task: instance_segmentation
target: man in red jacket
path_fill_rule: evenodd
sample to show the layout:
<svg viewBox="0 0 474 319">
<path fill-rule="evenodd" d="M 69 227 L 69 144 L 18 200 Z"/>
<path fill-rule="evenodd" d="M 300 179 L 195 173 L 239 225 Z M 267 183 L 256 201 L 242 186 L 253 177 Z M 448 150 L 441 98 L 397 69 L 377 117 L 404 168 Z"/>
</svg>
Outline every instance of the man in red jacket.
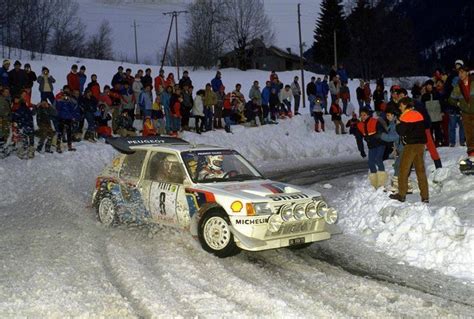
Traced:
<svg viewBox="0 0 474 319">
<path fill-rule="evenodd" d="M 77 72 L 78 71 L 78 67 L 75 63 L 74 65 L 72 65 L 70 73 L 67 76 L 67 84 L 69 87 L 71 91 L 80 91 L 80 80 L 79 76 Z"/>
</svg>

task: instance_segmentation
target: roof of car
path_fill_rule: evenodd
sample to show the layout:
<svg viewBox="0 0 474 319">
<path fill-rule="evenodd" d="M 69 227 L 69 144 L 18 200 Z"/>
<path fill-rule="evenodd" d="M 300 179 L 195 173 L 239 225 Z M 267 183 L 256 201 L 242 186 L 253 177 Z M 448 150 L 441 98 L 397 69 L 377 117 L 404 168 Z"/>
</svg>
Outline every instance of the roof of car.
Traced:
<svg viewBox="0 0 474 319">
<path fill-rule="evenodd" d="M 187 151 L 214 150 L 223 150 L 227 148 L 202 144 L 192 144 L 179 138 L 164 136 L 158 137 L 138 137 L 116 138 L 108 138 L 106 142 L 120 152 L 126 154 L 133 154 L 137 149 L 147 150 L 151 149 L 164 150 L 172 150 L 180 152 Z"/>
</svg>

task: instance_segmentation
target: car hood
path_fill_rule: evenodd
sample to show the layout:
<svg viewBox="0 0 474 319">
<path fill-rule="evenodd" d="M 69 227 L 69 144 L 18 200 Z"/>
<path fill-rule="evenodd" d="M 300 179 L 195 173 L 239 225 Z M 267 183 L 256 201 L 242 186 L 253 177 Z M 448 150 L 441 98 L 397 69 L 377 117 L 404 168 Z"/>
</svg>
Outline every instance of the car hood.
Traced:
<svg viewBox="0 0 474 319">
<path fill-rule="evenodd" d="M 307 189 L 297 186 L 284 183 L 276 182 L 269 180 L 254 180 L 256 181 L 235 182 L 213 183 L 208 183 L 198 184 L 200 189 L 211 192 L 215 195 L 221 195 L 254 201 L 258 201 L 267 200 L 280 197 L 284 198 L 285 194 L 302 194 L 306 195 L 310 198 L 321 195 L 320 193 L 313 190 Z"/>
</svg>

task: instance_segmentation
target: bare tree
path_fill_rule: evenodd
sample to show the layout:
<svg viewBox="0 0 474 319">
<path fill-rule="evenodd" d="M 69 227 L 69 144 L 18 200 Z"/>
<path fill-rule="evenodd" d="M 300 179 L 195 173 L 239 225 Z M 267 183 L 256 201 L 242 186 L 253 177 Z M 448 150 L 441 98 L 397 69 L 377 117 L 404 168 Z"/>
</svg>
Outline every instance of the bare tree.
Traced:
<svg viewBox="0 0 474 319">
<path fill-rule="evenodd" d="M 236 50 L 241 68 L 246 69 L 247 63 L 247 58 L 245 52 L 247 45 L 253 40 L 258 38 L 262 39 L 266 46 L 273 42 L 274 36 L 272 29 L 271 21 L 265 13 L 263 1 L 259 0 L 225 0 L 225 6 L 226 28 L 222 29 L 227 40 L 228 45 Z"/>
<path fill-rule="evenodd" d="M 187 15 L 188 31 L 187 36 L 184 42 L 182 53 L 184 63 L 189 65 L 200 66 L 209 68 L 215 65 L 223 49 L 226 39 L 221 30 L 226 27 L 223 25 L 225 21 L 225 8 L 226 2 L 221 0 L 216 1 L 210 0 L 198 0 L 188 7 L 189 14 Z"/>
<path fill-rule="evenodd" d="M 104 20 L 99 27 L 98 31 L 95 35 L 91 36 L 87 43 L 86 47 L 86 55 L 91 58 L 104 60 L 109 59 L 113 59 L 112 46 L 112 40 L 111 38 L 112 34 L 112 30 L 110 24 L 108 20 Z"/>
</svg>

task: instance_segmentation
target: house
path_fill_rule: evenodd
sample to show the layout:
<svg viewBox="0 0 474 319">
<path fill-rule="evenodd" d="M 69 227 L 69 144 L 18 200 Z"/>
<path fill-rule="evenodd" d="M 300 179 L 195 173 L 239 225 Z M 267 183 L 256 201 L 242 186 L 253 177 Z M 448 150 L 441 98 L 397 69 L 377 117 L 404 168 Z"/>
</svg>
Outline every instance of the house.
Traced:
<svg viewBox="0 0 474 319">
<path fill-rule="evenodd" d="M 285 51 L 274 46 L 266 47 L 262 40 L 258 39 L 254 39 L 244 50 L 240 50 L 236 49 L 226 54 L 219 58 L 221 68 L 238 68 L 243 70 L 250 69 L 255 69 L 271 71 L 271 70 L 278 71 L 283 71 L 299 69 L 300 67 L 300 57 L 297 55 L 292 53 L 290 48 Z"/>
</svg>

